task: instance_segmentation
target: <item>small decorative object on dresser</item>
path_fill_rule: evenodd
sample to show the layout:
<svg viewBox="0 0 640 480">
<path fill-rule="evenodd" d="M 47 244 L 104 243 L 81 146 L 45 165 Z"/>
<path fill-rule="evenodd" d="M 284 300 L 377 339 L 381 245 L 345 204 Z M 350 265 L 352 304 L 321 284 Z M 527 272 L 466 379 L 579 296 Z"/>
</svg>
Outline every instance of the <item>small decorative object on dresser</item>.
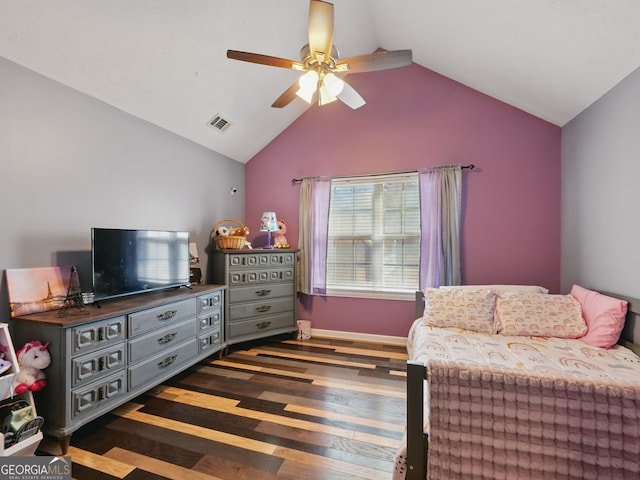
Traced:
<svg viewBox="0 0 640 480">
<path fill-rule="evenodd" d="M 202 283 L 202 270 L 201 270 L 199 257 L 197 245 L 195 242 L 189 242 L 189 256 L 190 278 L 190 285 L 196 285 Z"/>
<path fill-rule="evenodd" d="M 242 249 L 247 243 L 246 238 L 249 233 L 249 229 L 240 221 L 236 219 L 223 219 L 216 223 L 213 229 L 213 238 L 219 249 Z M 228 226 L 229 223 L 237 225 L 238 226 Z"/>
<path fill-rule="evenodd" d="M 283 248 L 287 249 L 291 247 L 290 246 L 287 240 L 286 235 L 287 227 L 286 229 L 286 224 L 284 219 L 281 218 L 277 220 L 278 230 L 274 234 L 274 248 Z"/>
<path fill-rule="evenodd" d="M 275 212 L 264 212 L 262 215 L 260 225 L 260 232 L 267 232 L 267 242 L 263 248 L 268 249 L 272 249 L 273 247 L 271 244 L 271 232 L 277 232 L 279 228 L 277 218 Z"/>
<path fill-rule="evenodd" d="M 66 297 L 72 267 L 67 266 L 14 269 L 5 270 L 10 303 L 11 316 L 16 316 L 56 309 L 62 306 Z"/>
<path fill-rule="evenodd" d="M 225 250 L 216 250 L 212 252 L 212 282 L 228 285 L 225 295 L 225 341 L 226 345 L 297 331 L 296 317 L 295 272 L 296 250 L 274 250 L 254 249 L 241 251 Z"/>
</svg>

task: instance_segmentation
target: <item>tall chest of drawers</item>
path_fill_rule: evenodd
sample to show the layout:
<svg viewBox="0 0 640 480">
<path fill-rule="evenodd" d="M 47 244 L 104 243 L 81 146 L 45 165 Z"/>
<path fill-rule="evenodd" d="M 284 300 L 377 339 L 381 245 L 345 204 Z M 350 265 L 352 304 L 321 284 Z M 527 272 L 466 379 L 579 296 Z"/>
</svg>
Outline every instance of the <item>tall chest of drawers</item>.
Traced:
<svg viewBox="0 0 640 480">
<path fill-rule="evenodd" d="M 66 317 L 59 318 L 56 310 L 12 319 L 12 329 L 16 338 L 23 342 L 36 339 L 48 344 L 52 361 L 45 371 L 49 385 L 35 395 L 39 413 L 45 418 L 44 432 L 59 438 L 63 454 L 69 444 L 71 434 L 81 426 L 113 409 L 215 352 L 223 349 L 224 285 L 202 285 L 187 289 L 150 293 L 103 302 L 100 307 L 89 305 L 87 314 L 71 308 Z"/>
<path fill-rule="evenodd" d="M 296 318 L 296 250 L 282 249 L 262 249 L 228 250 L 223 249 L 212 252 L 213 272 L 213 282 L 226 284 L 225 299 L 225 341 L 226 345 L 297 331 Z"/>
</svg>

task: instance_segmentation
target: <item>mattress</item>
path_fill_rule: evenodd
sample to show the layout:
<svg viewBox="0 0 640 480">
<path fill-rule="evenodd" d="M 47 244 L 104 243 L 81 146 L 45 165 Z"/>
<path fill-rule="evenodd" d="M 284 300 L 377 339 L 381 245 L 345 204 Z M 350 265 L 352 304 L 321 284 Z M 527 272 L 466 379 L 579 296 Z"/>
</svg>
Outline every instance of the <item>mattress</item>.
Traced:
<svg viewBox="0 0 640 480">
<path fill-rule="evenodd" d="M 454 328 L 444 328 L 425 326 L 421 319 L 417 319 L 412 326 L 408 338 L 408 350 L 410 359 L 426 364 L 431 360 L 450 361 L 460 364 L 510 369 L 526 372 L 535 372 L 555 377 L 560 376 L 576 379 L 598 379 L 620 385 L 625 384 L 639 385 L 640 381 L 640 358 L 627 348 L 617 345 L 607 350 L 592 346 L 578 339 L 568 339 L 548 337 L 536 337 L 508 336 L 500 334 L 487 334 Z"/>
</svg>

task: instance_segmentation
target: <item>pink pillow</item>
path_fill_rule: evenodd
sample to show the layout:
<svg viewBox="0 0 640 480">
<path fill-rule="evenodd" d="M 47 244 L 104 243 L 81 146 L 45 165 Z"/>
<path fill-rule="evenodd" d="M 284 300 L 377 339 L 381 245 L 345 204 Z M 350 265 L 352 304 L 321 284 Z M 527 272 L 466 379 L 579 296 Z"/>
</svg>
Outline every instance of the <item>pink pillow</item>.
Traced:
<svg viewBox="0 0 640 480">
<path fill-rule="evenodd" d="M 616 344 L 619 338 L 623 328 L 627 311 L 627 302 L 622 300 L 616 299 L 582 287 L 574 284 L 570 293 L 582 305 L 582 315 L 588 327 L 587 333 L 579 339 L 596 347 L 609 348 Z"/>
</svg>

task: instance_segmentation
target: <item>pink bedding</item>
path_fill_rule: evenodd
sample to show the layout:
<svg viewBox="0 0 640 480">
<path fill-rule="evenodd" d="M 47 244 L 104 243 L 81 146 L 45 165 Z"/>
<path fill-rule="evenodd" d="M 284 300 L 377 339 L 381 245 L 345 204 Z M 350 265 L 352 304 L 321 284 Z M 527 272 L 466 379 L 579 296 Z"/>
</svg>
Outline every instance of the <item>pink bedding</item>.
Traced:
<svg viewBox="0 0 640 480">
<path fill-rule="evenodd" d="M 458 329 L 427 327 L 418 319 L 411 328 L 408 344 L 409 358 L 426 364 L 429 380 L 425 400 L 425 430 L 429 431 L 428 478 L 492 479 L 529 478 L 578 479 L 597 478 L 640 478 L 640 357 L 620 345 L 607 350 L 591 346 L 579 340 L 535 337 L 515 337 L 485 334 Z M 398 467 L 393 480 L 405 478 Z M 405 449 L 398 451 L 398 464 L 402 463 Z"/>
<path fill-rule="evenodd" d="M 412 325 L 408 340 L 409 359 L 425 363 L 431 360 L 453 361 L 463 364 L 482 366 L 492 366 L 529 372 L 538 372 L 556 375 L 564 374 L 576 378 L 598 378 L 611 380 L 612 382 L 638 384 L 640 380 L 640 358 L 631 351 L 619 345 L 607 350 L 592 346 L 580 340 L 557 338 L 517 336 L 508 336 L 500 334 L 488 334 L 453 328 L 438 328 L 426 326 L 419 320 Z"/>
</svg>

